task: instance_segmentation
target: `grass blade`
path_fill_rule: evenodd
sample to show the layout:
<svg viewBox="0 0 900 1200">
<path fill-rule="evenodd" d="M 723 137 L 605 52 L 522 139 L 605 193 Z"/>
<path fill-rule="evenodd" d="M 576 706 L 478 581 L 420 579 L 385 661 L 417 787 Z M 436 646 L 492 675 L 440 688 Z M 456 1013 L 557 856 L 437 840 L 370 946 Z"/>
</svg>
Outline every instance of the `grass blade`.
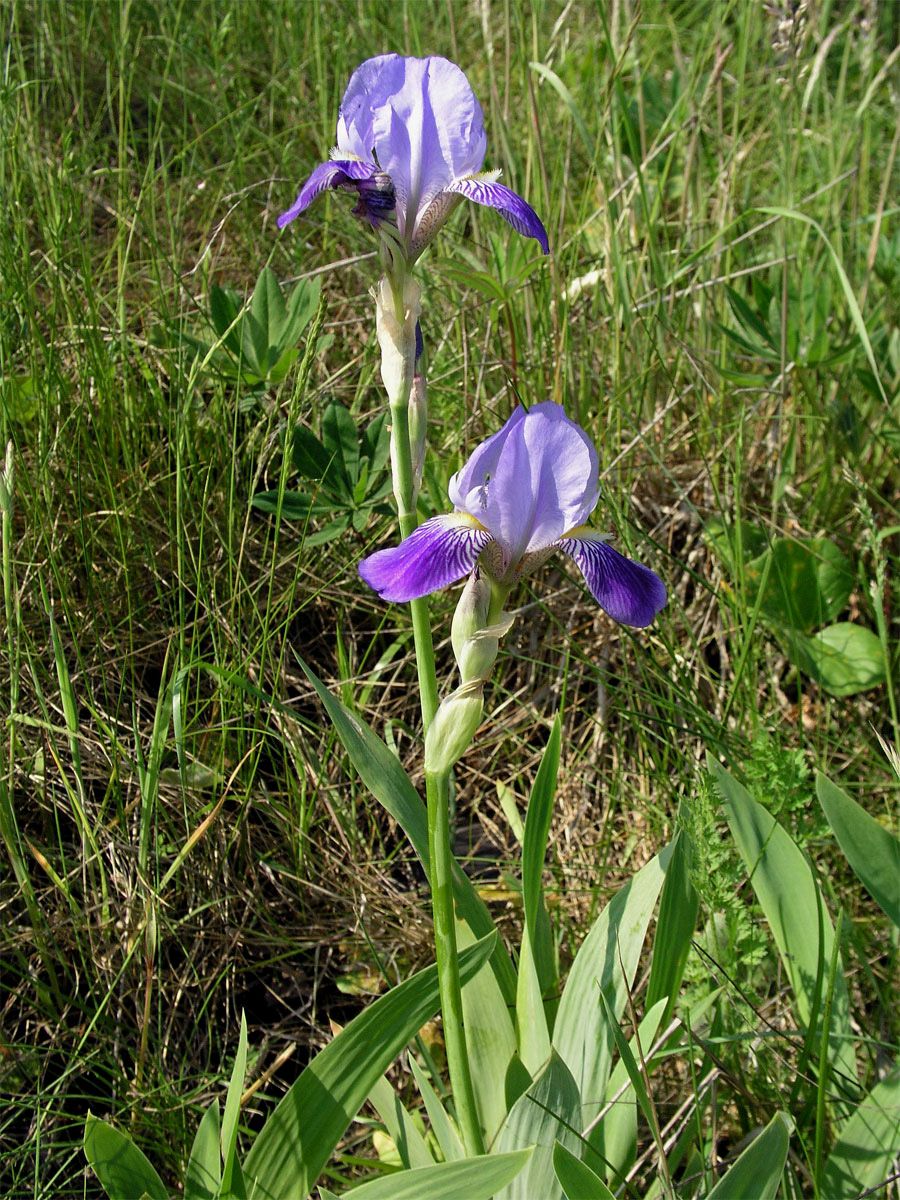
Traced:
<svg viewBox="0 0 900 1200">
<path fill-rule="evenodd" d="M 660 901 L 660 909 L 654 941 L 650 977 L 645 1005 L 650 1009 L 663 997 L 669 998 L 661 1023 L 668 1023 L 673 1012 L 696 926 L 699 907 L 699 898 L 690 878 L 691 858 L 691 844 L 685 833 L 680 830 L 673 842 L 672 856 L 667 866 Z"/>
</svg>

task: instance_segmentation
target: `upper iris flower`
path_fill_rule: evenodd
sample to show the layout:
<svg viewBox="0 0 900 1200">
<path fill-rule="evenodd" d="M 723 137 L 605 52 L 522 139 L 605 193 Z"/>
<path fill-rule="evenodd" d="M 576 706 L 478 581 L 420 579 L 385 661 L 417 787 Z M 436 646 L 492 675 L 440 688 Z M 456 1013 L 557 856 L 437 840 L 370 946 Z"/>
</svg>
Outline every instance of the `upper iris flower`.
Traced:
<svg viewBox="0 0 900 1200">
<path fill-rule="evenodd" d="M 280 228 L 294 219 L 326 188 L 355 190 L 359 198 L 355 212 L 377 228 L 385 220 L 394 222 L 410 262 L 420 254 L 462 195 L 497 210 L 518 232 L 537 239 L 546 254 L 549 248 L 546 230 L 532 208 L 512 190 L 496 182 L 499 171 L 481 172 L 486 150 L 482 110 L 462 70 L 442 57 L 415 58 L 389 54 L 369 59 L 354 71 L 341 103 L 337 128 L 337 142 L 329 161 L 316 167 L 301 189 L 292 207 L 277 219 Z"/>
<path fill-rule="evenodd" d="M 359 571 L 363 579 L 387 601 L 407 601 L 429 594 L 467 575 L 480 559 L 483 570 L 500 585 L 509 587 L 525 572 L 542 563 L 555 548 L 576 562 L 597 602 L 616 622 L 639 627 L 648 626 L 668 600 L 664 583 L 649 569 L 622 556 L 609 545 L 608 538 L 583 526 L 599 499 L 597 451 L 585 432 L 567 417 L 560 405 L 547 401 L 526 410 L 519 405 L 500 431 L 483 442 L 460 471 L 451 478 L 448 490 L 455 512 L 428 519 L 398 546 L 377 552 L 360 562 Z"/>
</svg>

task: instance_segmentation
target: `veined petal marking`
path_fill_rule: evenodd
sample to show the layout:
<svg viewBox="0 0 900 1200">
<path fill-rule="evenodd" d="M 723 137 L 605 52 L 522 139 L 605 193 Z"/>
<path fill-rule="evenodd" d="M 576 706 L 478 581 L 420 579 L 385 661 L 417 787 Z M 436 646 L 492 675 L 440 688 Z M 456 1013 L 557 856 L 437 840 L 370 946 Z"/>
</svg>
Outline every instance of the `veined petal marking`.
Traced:
<svg viewBox="0 0 900 1200">
<path fill-rule="evenodd" d="M 604 610 L 617 622 L 641 628 L 648 626 L 667 602 L 667 594 L 665 586 L 652 570 L 623 556 L 610 546 L 606 537 L 581 527 L 576 536 L 568 536 L 559 540 L 558 545 L 579 567 L 593 596 Z"/>
<path fill-rule="evenodd" d="M 389 602 L 403 602 L 422 597 L 462 578 L 472 570 L 482 550 L 491 540 L 491 535 L 478 521 L 464 513 L 453 513 L 434 517 L 425 522 L 397 546 L 376 552 L 359 563 L 359 573 L 363 580 Z"/>
<path fill-rule="evenodd" d="M 493 208 L 520 234 L 537 239 L 545 254 L 549 253 L 549 242 L 546 230 L 540 219 L 528 203 L 511 189 L 482 175 L 481 177 L 470 176 L 456 180 L 447 186 L 446 191 L 460 193 L 476 203 Z"/>
</svg>

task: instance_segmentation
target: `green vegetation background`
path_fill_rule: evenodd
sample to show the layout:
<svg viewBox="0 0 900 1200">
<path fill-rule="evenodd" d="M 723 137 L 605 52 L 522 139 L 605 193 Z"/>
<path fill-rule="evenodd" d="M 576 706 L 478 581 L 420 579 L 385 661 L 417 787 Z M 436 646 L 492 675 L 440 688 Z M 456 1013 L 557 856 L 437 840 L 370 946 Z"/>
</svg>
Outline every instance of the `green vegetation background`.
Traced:
<svg viewBox="0 0 900 1200">
<path fill-rule="evenodd" d="M 834 904 L 848 910 L 845 955 L 855 1011 L 865 1016 L 871 1064 L 897 1039 L 896 940 L 844 868 L 814 799 L 811 768 L 823 769 L 894 829 L 897 793 L 875 733 L 897 744 L 895 708 L 900 350 L 897 6 L 817 3 L 797 12 L 749 3 L 250 3 L 61 3 L 17 0 L 0 10 L 0 435 L 13 446 L 16 509 L 4 547 L 5 630 L 0 677 L 9 696 L 0 787 L 8 835 L 0 895 L 0 1193 L 11 1197 L 97 1195 L 79 1151 L 86 1110 L 117 1119 L 175 1185 L 201 1108 L 223 1087 L 245 1009 L 259 1088 L 244 1110 L 256 1124 L 314 1051 L 377 988 L 429 960 L 428 906 L 408 849 L 356 780 L 298 666 L 301 655 L 383 734 L 414 774 L 419 760 L 408 616 L 369 595 L 355 573 L 359 557 L 394 534 L 378 507 L 322 491 L 310 521 L 281 522 L 250 506 L 255 493 L 298 485 L 281 453 L 284 431 L 300 423 L 320 436 L 327 406 L 339 400 L 363 432 L 383 408 L 372 327 L 373 242 L 342 195 L 326 197 L 280 236 L 273 222 L 330 147 L 340 95 L 355 65 L 375 53 L 444 54 L 463 66 L 486 112 L 488 160 L 543 216 L 552 241 L 547 261 L 490 212 L 461 207 L 422 264 L 432 423 L 422 516 L 444 508 L 446 481 L 476 439 L 497 428 L 517 400 L 559 399 L 601 447 L 604 495 L 598 521 L 668 582 L 670 607 L 646 634 L 613 627 L 559 562 L 521 590 L 523 612 L 506 643 L 477 744 L 457 773 L 457 846 L 511 932 L 518 922 L 515 823 L 554 713 L 563 706 L 565 751 L 551 848 L 564 962 L 604 898 L 683 824 L 693 834 L 702 914 L 686 987 L 695 1000 L 721 985 L 722 1079 L 714 1121 L 735 1141 L 791 1095 L 796 1049 L 788 1038 L 750 1044 L 754 1029 L 779 1030 L 785 987 L 701 765 L 707 747 L 744 779 L 808 851 Z M 248 297 L 266 264 L 289 292 L 299 280 L 320 279 L 324 306 L 310 370 L 261 381 L 209 324 L 215 287 Z M 758 562 L 774 541 L 828 538 L 845 556 L 850 583 L 836 617 L 858 627 L 843 687 L 823 686 L 791 602 L 767 595 Z M 432 602 L 439 660 L 448 681 L 450 594 Z M 659 1080 L 658 1104 L 677 1103 L 687 1087 L 684 1062 Z M 373 1151 L 368 1130 L 354 1126 L 344 1148 L 344 1170 Z"/>
</svg>

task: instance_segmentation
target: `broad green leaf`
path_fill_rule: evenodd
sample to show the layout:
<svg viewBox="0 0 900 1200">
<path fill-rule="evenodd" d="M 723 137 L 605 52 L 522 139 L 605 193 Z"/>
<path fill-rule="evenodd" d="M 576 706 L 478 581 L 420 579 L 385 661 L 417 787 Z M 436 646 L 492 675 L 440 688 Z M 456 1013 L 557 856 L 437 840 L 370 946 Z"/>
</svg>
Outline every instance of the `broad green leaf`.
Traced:
<svg viewBox="0 0 900 1200">
<path fill-rule="evenodd" d="M 792 539 L 783 538 L 775 541 L 769 550 L 746 566 L 747 583 L 766 579 L 760 601 L 760 612 L 771 622 L 790 630 L 810 631 L 835 619 L 846 606 L 855 581 L 852 565 L 835 544 L 826 538 Z"/>
<path fill-rule="evenodd" d="M 242 308 L 242 299 L 233 289 L 224 289 L 214 285 L 210 289 L 209 298 L 210 319 L 219 338 L 224 338 L 224 344 L 235 356 L 239 356 L 241 351 L 240 332 L 240 323 L 235 323 Z"/>
<path fill-rule="evenodd" d="M 125 1134 L 106 1122 L 95 1117 L 89 1111 L 84 1132 L 84 1153 L 95 1174 L 111 1200 L 141 1200 L 146 1196 L 151 1200 L 168 1200 L 169 1192 L 152 1165 L 143 1153 Z"/>
<path fill-rule="evenodd" d="M 436 965 L 432 965 L 382 996 L 347 1025 L 311 1062 L 268 1118 L 245 1159 L 244 1174 L 255 1200 L 305 1200 L 332 1152 L 376 1082 L 414 1034 L 432 1017 L 440 1003 Z M 496 933 L 460 953 L 460 978 L 465 984 L 488 959 L 493 949 Z"/>
<path fill-rule="evenodd" d="M 270 348 L 270 357 L 275 359 L 267 374 L 268 384 L 277 384 L 282 382 L 299 356 L 299 350 L 295 348 L 290 348 L 284 351 L 278 357 L 273 357 L 278 353 Z"/>
<path fill-rule="evenodd" d="M 321 287 L 321 278 L 317 278 L 299 280 L 287 301 L 284 324 L 278 342 L 279 349 L 283 352 L 290 347 L 294 347 L 299 340 L 302 333 L 314 316 L 319 303 Z"/>
<path fill-rule="evenodd" d="M 553 1044 L 570 1069 L 582 1098 L 582 1129 L 589 1125 L 603 1105 L 612 1062 L 613 1037 L 607 1025 L 599 994 L 601 987 L 616 1019 L 621 1017 L 636 971 L 647 928 L 660 891 L 672 848 L 667 847 L 643 867 L 613 898 L 600 915 L 577 953 L 564 988 L 554 1028 Z"/>
<path fill-rule="evenodd" d="M 250 311 L 244 311 L 237 328 L 241 335 L 242 367 L 251 371 L 260 379 L 264 378 L 267 372 L 267 356 L 268 348 L 266 332 Z"/>
<path fill-rule="evenodd" d="M 331 521 L 313 533 L 307 533 L 303 541 L 304 547 L 312 547 L 326 543 L 335 539 L 345 532 L 350 522 L 350 514 L 344 514 Z"/>
<path fill-rule="evenodd" d="M 280 341 L 286 318 L 286 308 L 278 280 L 271 268 L 265 266 L 260 274 L 250 302 L 250 316 L 260 332 L 259 341 L 256 346 L 258 363 L 265 373 L 280 356 Z"/>
<path fill-rule="evenodd" d="M 526 934 L 530 940 L 540 991 L 546 994 L 555 987 L 556 979 L 549 924 L 543 897 L 543 874 L 547 850 L 547 842 L 555 797 L 560 754 L 561 734 L 560 718 L 557 713 L 533 786 L 525 819 L 522 858 L 522 884 Z"/>
<path fill-rule="evenodd" d="M 766 535 L 760 528 L 746 521 L 727 523 L 716 517 L 708 519 L 704 528 L 704 533 L 714 549 L 734 573 L 737 562 L 745 563 L 763 553 L 767 545 Z"/>
<path fill-rule="evenodd" d="M 386 410 L 376 416 L 368 426 L 361 439 L 361 453 L 369 459 L 372 475 L 383 470 L 388 460 L 390 448 L 390 428 L 387 418 Z"/>
<path fill-rule="evenodd" d="M 430 1166 L 434 1163 L 434 1159 L 422 1135 L 410 1116 L 392 1084 L 383 1076 L 375 1082 L 369 1093 L 368 1099 L 379 1115 L 395 1145 L 406 1168 Z"/>
<path fill-rule="evenodd" d="M 336 460 L 348 499 L 352 498 L 352 490 L 358 478 L 360 445 L 358 432 L 353 418 L 345 406 L 337 401 L 333 401 L 327 408 L 322 421 L 322 440 L 326 449 Z"/>
<path fill-rule="evenodd" d="M 309 493 L 286 490 L 281 496 L 280 514 L 282 519 L 305 523 L 312 517 L 326 515 L 333 511 L 333 506 L 314 499 Z M 279 513 L 279 494 L 278 489 L 254 494 L 251 505 L 259 511 L 274 514 Z"/>
<path fill-rule="evenodd" d="M 778 1112 L 760 1134 L 742 1153 L 708 1194 L 706 1200 L 774 1200 L 781 1180 L 787 1158 L 792 1122 L 787 1114 Z"/>
<path fill-rule="evenodd" d="M 185 1175 L 184 1200 L 213 1200 L 217 1197 L 221 1181 L 220 1132 L 220 1118 L 219 1103 L 217 1098 L 205 1112 L 196 1132 Z"/>
<path fill-rule="evenodd" d="M 886 676 L 882 645 L 875 633 L 863 626 L 848 622 L 840 622 L 826 627 L 812 636 L 798 639 L 797 647 L 801 667 L 826 690 L 836 696 L 847 696 L 879 686 L 885 682 Z"/>
<path fill-rule="evenodd" d="M 361 718 L 351 713 L 329 691 L 302 659 L 297 659 L 322 701 L 351 760 L 366 787 L 399 824 L 410 841 L 427 874 L 429 861 L 426 807 L 396 757 Z M 486 907 L 457 862 L 453 859 L 453 887 L 458 916 L 466 921 L 475 936 L 481 939 L 495 930 L 494 923 Z M 499 944 L 490 961 L 505 1002 L 511 1009 L 515 1005 L 516 975 L 506 951 Z"/>
<path fill-rule="evenodd" d="M 247 1029 L 245 1017 L 242 1011 L 238 1045 L 225 1103 L 222 1120 L 221 1137 L 222 1163 L 221 1192 L 224 1197 L 230 1195 L 234 1189 L 236 1158 L 236 1147 L 237 1129 L 240 1112 L 240 1101 L 243 1090 L 247 1053 Z"/>
<path fill-rule="evenodd" d="M 516 1012 L 516 1025 L 518 1052 L 522 1063 L 534 1077 L 549 1057 L 551 1045 L 542 992 L 536 969 L 532 944 L 526 927 L 520 949 L 517 979 Z"/>
<path fill-rule="evenodd" d="M 560 754 L 561 724 L 557 713 L 534 783 L 528 805 L 523 835 L 522 872 L 525 927 L 520 953 L 517 988 L 516 1015 L 519 1054 L 526 1069 L 534 1076 L 548 1059 L 550 1052 L 550 1034 L 544 1000 L 556 990 L 556 976 L 548 917 L 543 896 L 543 877 L 547 848 L 547 841 L 555 796 Z"/>
<path fill-rule="evenodd" d="M 895 1065 L 887 1076 L 863 1098 L 843 1128 L 824 1167 L 820 1191 L 821 1196 L 833 1200 L 852 1200 L 870 1190 L 879 1191 L 890 1173 L 892 1163 L 900 1152 L 900 1067 Z"/>
<path fill-rule="evenodd" d="M 506 1079 L 510 1064 L 516 1052 L 516 1039 L 511 1016 L 493 971 L 483 968 L 462 990 L 463 1016 L 477 1112 L 487 1143 L 491 1144 L 505 1117 L 509 1106 L 506 1099 Z M 457 943 L 460 949 L 470 944 L 475 939 L 467 922 L 456 921 Z"/>
<path fill-rule="evenodd" d="M 480 1156 L 457 1162 L 442 1163 L 423 1168 L 400 1172 L 369 1181 L 349 1190 L 343 1196 L 357 1200 L 463 1200 L 490 1200 L 500 1189 L 520 1172 L 529 1159 L 530 1150 L 511 1153 Z"/>
<path fill-rule="evenodd" d="M 581 1101 L 576 1082 L 561 1057 L 554 1051 L 543 1071 L 529 1088 L 516 1102 L 508 1114 L 497 1140 L 498 1151 L 504 1152 L 534 1146 L 534 1151 L 524 1170 L 498 1194 L 497 1200 L 565 1200 L 553 1166 L 554 1145 L 559 1142 L 576 1154 L 582 1144 L 580 1137 Z"/>
<path fill-rule="evenodd" d="M 563 1190 L 566 1200 L 615 1200 L 614 1195 L 599 1176 L 585 1163 L 580 1160 L 558 1141 L 553 1152 L 553 1166 L 558 1181 Z"/>
<path fill-rule="evenodd" d="M 324 480 L 329 467 L 333 460 L 333 456 L 310 430 L 299 423 L 295 424 L 291 434 L 290 447 L 291 460 L 295 470 L 304 478 L 317 481 Z"/>
<path fill-rule="evenodd" d="M 466 1157 L 465 1151 L 456 1128 L 426 1074 L 411 1055 L 409 1060 L 413 1075 L 426 1109 L 431 1127 L 445 1161 L 458 1161 Z"/>
<path fill-rule="evenodd" d="M 808 1026 L 813 1020 L 818 1028 L 829 985 L 828 975 L 835 933 L 808 861 L 784 829 L 710 754 L 706 760 L 722 797 L 725 816 L 749 874 L 750 880 L 773 934 L 795 997 L 799 1019 Z M 856 1095 L 858 1078 L 846 982 L 842 969 L 838 969 L 834 983 L 829 1042 L 833 1084 L 844 1094 Z"/>
<path fill-rule="evenodd" d="M 654 937 L 650 977 L 645 1004 L 649 1008 L 653 1007 L 661 997 L 669 997 L 663 1024 L 669 1021 L 676 1002 L 696 927 L 700 901 L 691 881 L 691 843 L 686 834 L 680 830 L 673 842 L 672 856 L 667 866 L 660 901 L 659 915 Z"/>
<path fill-rule="evenodd" d="M 896 926 L 900 928 L 900 840 L 884 828 L 845 792 L 822 774 L 817 774 L 816 785 L 817 796 L 840 846 L 856 875 L 879 905 Z"/>
</svg>

